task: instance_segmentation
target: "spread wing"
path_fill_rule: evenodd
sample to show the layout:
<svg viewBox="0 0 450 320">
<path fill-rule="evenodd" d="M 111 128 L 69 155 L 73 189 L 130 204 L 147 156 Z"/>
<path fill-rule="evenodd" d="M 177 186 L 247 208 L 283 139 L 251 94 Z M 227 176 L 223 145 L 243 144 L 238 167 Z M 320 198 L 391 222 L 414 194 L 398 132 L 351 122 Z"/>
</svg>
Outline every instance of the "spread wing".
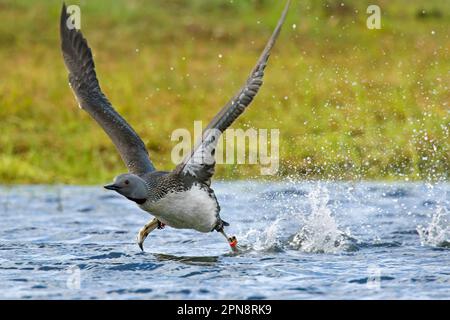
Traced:
<svg viewBox="0 0 450 320">
<path fill-rule="evenodd" d="M 73 27 L 69 28 L 67 22 L 70 16 L 68 14 L 64 3 L 61 14 L 60 27 L 61 47 L 64 61 L 69 73 L 69 83 L 78 101 L 80 107 L 89 113 L 103 129 L 111 139 L 128 169 L 131 173 L 140 174 L 156 170 L 155 169 L 149 158 L 148 153 L 143 142 L 129 124 L 117 113 L 101 90 L 96 76 L 95 67 L 91 51 L 86 41 L 81 32 Z"/>
<path fill-rule="evenodd" d="M 262 85 L 263 81 L 264 70 L 267 64 L 269 56 L 279 34 L 287 14 L 290 3 L 290 0 L 288 0 L 282 14 L 274 31 L 250 75 L 244 85 L 239 91 L 217 114 L 208 125 L 203 132 L 201 141 L 198 142 L 191 154 L 187 155 L 180 164 L 176 167 L 175 172 L 180 174 L 189 175 L 200 181 L 209 184 L 214 171 L 215 162 L 214 158 L 215 148 L 220 136 L 244 111 L 249 104 L 250 104 Z"/>
</svg>

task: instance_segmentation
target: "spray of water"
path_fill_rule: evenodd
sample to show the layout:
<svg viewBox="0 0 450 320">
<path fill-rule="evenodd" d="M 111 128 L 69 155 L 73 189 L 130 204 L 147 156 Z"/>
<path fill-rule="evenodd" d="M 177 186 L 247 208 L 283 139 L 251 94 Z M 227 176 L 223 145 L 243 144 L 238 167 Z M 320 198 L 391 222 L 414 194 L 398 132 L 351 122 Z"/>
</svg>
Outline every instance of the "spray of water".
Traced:
<svg viewBox="0 0 450 320">
<path fill-rule="evenodd" d="M 251 249 L 258 251 L 277 251 L 286 249 L 297 250 L 310 253 L 335 253 L 350 250 L 350 239 L 349 232 L 345 233 L 340 230 L 337 222 L 332 214 L 331 209 L 327 206 L 329 198 L 328 191 L 322 187 L 317 187 L 307 195 L 307 200 L 311 208 L 310 214 L 299 212 L 288 212 L 278 216 L 276 220 L 270 223 L 270 225 L 261 230 L 252 229 L 241 237 L 247 243 L 251 243 Z"/>
<path fill-rule="evenodd" d="M 311 214 L 306 218 L 303 226 L 298 233 L 295 234 L 290 243 L 291 247 L 302 251 L 316 253 L 336 253 L 348 249 L 348 242 L 349 236 L 340 230 L 336 221 L 330 209 L 327 205 L 329 198 L 328 191 L 323 188 L 317 188 L 308 195 L 308 199 L 311 206 Z"/>
<path fill-rule="evenodd" d="M 261 230 L 262 229 L 252 229 L 247 232 L 241 238 L 243 239 L 242 243 L 247 243 L 250 245 L 244 245 L 245 249 L 253 250 L 258 251 L 279 251 L 283 250 L 284 246 L 286 233 L 285 230 L 285 226 L 288 220 L 298 220 L 293 223 L 298 224 L 299 217 L 291 217 L 291 219 L 288 218 L 288 215 L 282 215 L 284 216 L 277 217 L 277 219 Z"/>
<path fill-rule="evenodd" d="M 438 247 L 446 247 L 450 248 L 450 216 L 447 210 L 444 206 L 440 205 L 436 207 L 436 212 L 434 213 L 428 226 L 423 226 L 419 225 L 417 229 L 420 239 L 422 245 L 426 245 Z"/>
</svg>

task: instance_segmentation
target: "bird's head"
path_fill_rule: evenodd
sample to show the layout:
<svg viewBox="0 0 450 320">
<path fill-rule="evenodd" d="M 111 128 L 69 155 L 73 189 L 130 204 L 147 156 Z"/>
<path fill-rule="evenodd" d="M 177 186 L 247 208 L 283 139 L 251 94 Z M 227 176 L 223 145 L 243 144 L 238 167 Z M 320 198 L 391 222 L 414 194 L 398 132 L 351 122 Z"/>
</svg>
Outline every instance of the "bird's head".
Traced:
<svg viewBox="0 0 450 320">
<path fill-rule="evenodd" d="M 113 190 L 124 196 L 130 200 L 134 201 L 139 204 L 144 203 L 148 197 L 148 191 L 147 186 L 144 180 L 138 176 L 133 174 L 122 174 L 114 178 L 114 182 L 103 187 L 109 190 Z"/>
</svg>

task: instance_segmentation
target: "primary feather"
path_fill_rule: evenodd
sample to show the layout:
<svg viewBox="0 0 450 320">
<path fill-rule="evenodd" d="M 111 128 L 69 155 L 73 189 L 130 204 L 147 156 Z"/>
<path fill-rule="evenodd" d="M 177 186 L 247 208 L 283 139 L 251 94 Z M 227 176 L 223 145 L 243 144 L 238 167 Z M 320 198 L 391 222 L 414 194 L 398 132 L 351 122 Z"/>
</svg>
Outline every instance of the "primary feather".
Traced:
<svg viewBox="0 0 450 320">
<path fill-rule="evenodd" d="M 63 5 L 61 16 L 60 25 L 61 47 L 65 64 L 69 72 L 69 83 L 76 97 L 80 107 L 89 113 L 105 131 L 112 140 L 125 164 L 131 173 L 140 174 L 156 170 L 155 169 L 149 158 L 148 153 L 143 142 L 133 129 L 114 109 L 102 91 L 98 82 L 95 70 L 95 66 L 91 51 L 87 43 L 80 30 L 74 28 L 70 29 L 67 25 L 67 20 L 69 16 L 65 5 Z"/>
<path fill-rule="evenodd" d="M 196 145 L 191 153 L 185 157 L 175 170 L 179 173 L 192 176 L 204 182 L 209 184 L 214 172 L 215 163 L 214 159 L 215 151 L 220 135 L 241 115 L 250 104 L 262 85 L 264 73 L 271 51 L 279 35 L 290 5 L 290 0 L 288 0 L 282 14 L 272 35 L 268 41 L 262 53 L 245 84 L 231 100 L 218 112 L 205 129 L 200 140 Z"/>
</svg>

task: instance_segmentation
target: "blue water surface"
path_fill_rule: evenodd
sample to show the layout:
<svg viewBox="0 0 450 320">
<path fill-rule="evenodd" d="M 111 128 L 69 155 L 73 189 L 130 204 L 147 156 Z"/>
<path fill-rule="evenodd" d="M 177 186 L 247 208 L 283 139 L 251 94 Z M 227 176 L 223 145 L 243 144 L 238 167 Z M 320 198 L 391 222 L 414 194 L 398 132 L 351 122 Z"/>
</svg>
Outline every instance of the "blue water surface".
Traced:
<svg viewBox="0 0 450 320">
<path fill-rule="evenodd" d="M 450 184 L 402 183 L 349 183 L 305 182 L 271 183 L 245 181 L 241 182 L 217 182 L 213 185 L 222 208 L 221 217 L 232 225 L 226 231 L 239 239 L 240 253 L 231 253 L 224 238 L 216 232 L 204 234 L 193 231 L 168 228 L 153 231 L 145 243 L 145 252 L 141 252 L 135 241 L 137 231 L 152 218 L 133 203 L 110 191 L 97 187 L 51 186 L 0 186 L 0 298 L 7 299 L 392 299 L 450 299 Z"/>
</svg>

